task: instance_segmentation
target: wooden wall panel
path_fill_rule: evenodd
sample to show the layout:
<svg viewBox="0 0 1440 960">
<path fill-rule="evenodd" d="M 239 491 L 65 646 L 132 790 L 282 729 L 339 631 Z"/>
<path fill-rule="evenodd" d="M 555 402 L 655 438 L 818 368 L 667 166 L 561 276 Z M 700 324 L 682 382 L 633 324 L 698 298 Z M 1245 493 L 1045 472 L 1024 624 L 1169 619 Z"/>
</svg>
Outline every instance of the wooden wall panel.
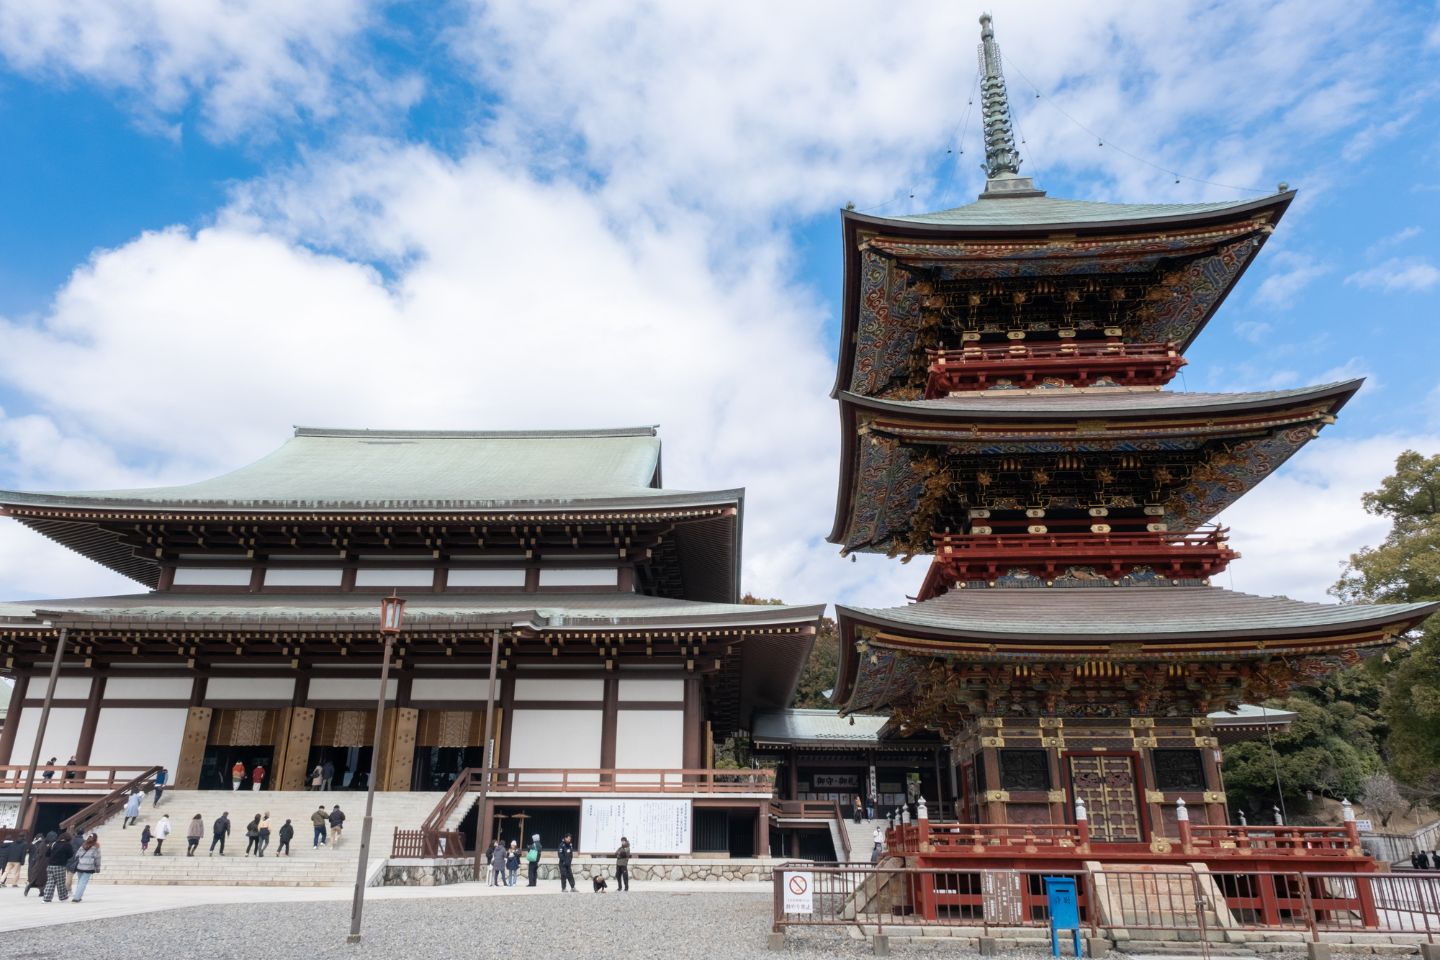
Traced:
<svg viewBox="0 0 1440 960">
<path fill-rule="evenodd" d="M 426 709 L 418 711 L 418 723 L 415 743 L 420 746 L 433 747 L 460 747 L 479 746 L 484 744 L 484 710 L 438 710 Z"/>
<path fill-rule="evenodd" d="M 390 742 L 386 776 L 380 785 L 381 789 L 394 790 L 409 790 L 415 752 L 417 728 L 421 711 L 413 708 L 399 708 L 394 711 L 393 737 Z"/>
<path fill-rule="evenodd" d="M 271 709 L 215 709 L 209 743 L 216 746 L 278 746 L 283 735 L 284 711 Z"/>
<path fill-rule="evenodd" d="M 315 710 L 307 707 L 294 707 L 290 712 L 288 732 L 285 743 L 283 759 L 275 764 L 280 773 L 280 790 L 308 790 L 308 760 L 315 718 Z"/>
<path fill-rule="evenodd" d="M 174 773 L 173 784 L 175 789 L 197 789 L 204 755 L 209 739 L 213 710 L 206 707 L 190 707 L 182 737 L 181 750 L 177 769 Z"/>
<path fill-rule="evenodd" d="M 375 711 L 371 709 L 316 709 L 312 744 L 320 746 L 343 747 L 373 746 Z"/>
</svg>

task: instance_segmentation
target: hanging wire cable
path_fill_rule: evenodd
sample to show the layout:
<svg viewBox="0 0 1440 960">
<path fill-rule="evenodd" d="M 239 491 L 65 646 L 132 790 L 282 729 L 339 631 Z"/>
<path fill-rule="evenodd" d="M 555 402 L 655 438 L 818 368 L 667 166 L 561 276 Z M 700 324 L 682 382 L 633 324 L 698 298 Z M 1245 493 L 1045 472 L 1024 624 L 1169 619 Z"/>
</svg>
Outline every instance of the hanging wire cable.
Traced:
<svg viewBox="0 0 1440 960">
<path fill-rule="evenodd" d="M 1099 147 L 1109 147 L 1139 163 L 1176 178 L 1176 182 L 1182 179 L 1197 183 L 1243 192 L 1249 192 L 1263 195 L 1271 193 L 1268 189 L 1227 184 L 1189 175 L 1157 164 L 1110 141 L 1080 121 L 1063 108 L 1056 100 L 1043 94 L 1018 65 L 1012 59 L 1007 57 L 1006 63 L 1034 93 L 1036 99 L 1041 99 L 1056 110 L 1078 128 L 1095 139 Z"/>
<path fill-rule="evenodd" d="M 952 132 L 947 144 L 954 143 L 954 156 L 947 165 L 945 177 L 937 196 L 945 203 L 953 183 L 956 169 L 965 153 L 964 147 L 968 132 L 969 121 L 978 91 L 980 73 L 978 68 L 972 82 L 972 86 L 963 117 Z M 952 149 L 947 146 L 946 156 L 951 157 Z M 958 131 L 960 140 L 955 141 L 955 136 Z"/>
<path fill-rule="evenodd" d="M 1272 760 L 1277 790 L 1278 807 L 1283 821 L 1288 824 L 1288 814 L 1286 810 L 1278 757 L 1273 740 L 1273 731 L 1268 721 L 1268 709 L 1262 702 L 1261 707 L 1263 723 L 1265 723 L 1267 739 Z"/>
</svg>

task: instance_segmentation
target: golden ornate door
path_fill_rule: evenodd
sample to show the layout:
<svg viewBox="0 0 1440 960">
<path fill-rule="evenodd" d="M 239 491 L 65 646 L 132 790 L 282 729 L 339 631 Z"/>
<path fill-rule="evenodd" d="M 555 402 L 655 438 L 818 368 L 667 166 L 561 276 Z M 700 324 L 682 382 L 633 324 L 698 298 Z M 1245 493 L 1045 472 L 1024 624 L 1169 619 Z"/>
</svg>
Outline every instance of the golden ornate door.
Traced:
<svg viewBox="0 0 1440 960">
<path fill-rule="evenodd" d="M 1144 840 L 1134 758 L 1122 755 L 1068 755 L 1068 762 L 1073 800 L 1084 800 L 1087 810 L 1090 835 L 1094 842 L 1140 842 Z"/>
<path fill-rule="evenodd" d="M 171 781 L 175 789 L 195 789 L 198 785 L 212 720 L 212 709 L 205 707 L 191 707 L 188 711 L 178 764 Z"/>
</svg>

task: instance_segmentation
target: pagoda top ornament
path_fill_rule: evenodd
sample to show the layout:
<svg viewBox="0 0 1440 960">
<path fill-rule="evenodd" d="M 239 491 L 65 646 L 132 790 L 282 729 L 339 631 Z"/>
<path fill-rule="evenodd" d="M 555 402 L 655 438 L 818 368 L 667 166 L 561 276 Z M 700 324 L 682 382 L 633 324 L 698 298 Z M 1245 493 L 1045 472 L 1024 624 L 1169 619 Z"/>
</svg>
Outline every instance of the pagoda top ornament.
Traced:
<svg viewBox="0 0 1440 960">
<path fill-rule="evenodd" d="M 1032 178 L 1019 176 L 1021 161 L 1015 140 L 1007 91 L 1002 69 L 999 47 L 995 41 L 991 15 L 987 13 L 980 17 L 982 41 L 978 49 L 981 71 L 982 122 L 985 144 L 987 184 L 983 196 L 1044 195 L 1034 187 Z"/>
</svg>

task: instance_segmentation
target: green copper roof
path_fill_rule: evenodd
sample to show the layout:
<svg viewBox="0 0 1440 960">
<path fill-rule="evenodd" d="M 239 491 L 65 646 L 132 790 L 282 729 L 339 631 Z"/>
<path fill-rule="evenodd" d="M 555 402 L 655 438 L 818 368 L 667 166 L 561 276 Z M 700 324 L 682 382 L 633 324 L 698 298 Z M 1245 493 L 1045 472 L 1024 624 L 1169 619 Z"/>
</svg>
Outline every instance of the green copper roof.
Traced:
<svg viewBox="0 0 1440 960">
<path fill-rule="evenodd" d="M 823 606 L 790 606 L 696 602 L 617 592 L 595 593 L 472 595 L 414 594 L 407 597 L 406 624 L 411 629 L 475 626 L 528 626 L 538 629 L 605 629 L 619 625 L 756 626 L 813 622 L 823 611 Z M 0 602 L 0 627 L 26 626 L 45 619 L 125 624 L 128 629 L 181 625 L 193 629 L 263 624 L 315 629 L 354 628 L 374 631 L 377 620 L 377 596 L 363 593 L 287 594 L 210 594 L 155 592 L 93 598 Z"/>
<path fill-rule="evenodd" d="M 1057 226 L 1125 221 L 1166 220 L 1224 211 L 1253 204 L 1253 199 L 1205 203 L 1179 204 L 1140 204 L 1108 203 L 1037 196 L 1014 197 L 988 196 L 971 203 L 937 212 L 888 218 L 896 221 L 923 224 L 966 226 Z"/>
<path fill-rule="evenodd" d="M 214 478 L 180 486 L 56 493 L 0 492 L 0 504 L 105 509 L 334 509 L 341 510 L 545 508 L 565 505 L 658 507 L 736 502 L 738 491 L 693 494 L 659 489 L 661 443 L 654 427 L 585 431 L 489 432 L 341 430 L 300 428 L 280 448 L 249 465 Z"/>
<path fill-rule="evenodd" d="M 876 410 L 999 419 L 1020 419 L 1055 416 L 1110 416 L 1185 413 L 1224 413 L 1334 397 L 1347 399 L 1363 385 L 1363 378 L 1290 390 L 1228 393 L 1185 392 L 1145 388 L 1105 388 L 969 391 L 931 400 L 904 401 L 870 398 L 847 392 L 842 394 L 842 400 Z"/>
<path fill-rule="evenodd" d="M 1318 604 L 1277 597 L 1261 597 L 1209 586 L 1125 586 L 1121 587 L 987 588 L 953 590 L 939 597 L 901 607 L 878 609 L 838 607 L 837 612 L 842 624 L 846 619 L 959 637 L 1019 641 L 1034 639 L 1103 642 L 1173 639 L 1199 642 L 1241 636 L 1296 638 L 1364 626 L 1375 628 L 1421 620 L 1440 608 L 1440 603 L 1360 605 Z"/>
</svg>

